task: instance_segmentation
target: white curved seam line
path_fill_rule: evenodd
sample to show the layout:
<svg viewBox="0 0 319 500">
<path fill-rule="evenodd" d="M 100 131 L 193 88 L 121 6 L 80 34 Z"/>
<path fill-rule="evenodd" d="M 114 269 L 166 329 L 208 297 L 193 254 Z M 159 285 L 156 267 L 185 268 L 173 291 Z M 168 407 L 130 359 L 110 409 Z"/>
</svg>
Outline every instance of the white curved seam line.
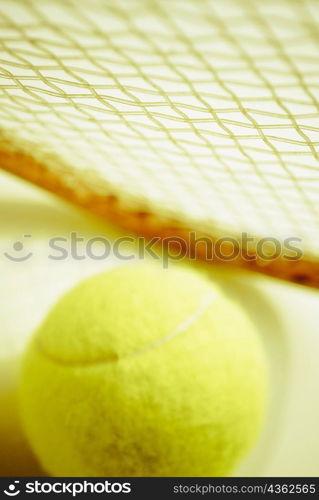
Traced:
<svg viewBox="0 0 319 500">
<path fill-rule="evenodd" d="M 109 363 L 117 362 L 141 355 L 167 342 L 183 332 L 187 331 L 189 327 L 193 325 L 208 309 L 217 298 L 217 296 L 210 293 L 203 298 L 201 303 L 196 311 L 182 322 L 174 331 L 140 349 L 137 350 L 132 353 L 117 359 L 111 359 L 95 360 L 95 361 L 86 363 L 82 362 L 78 362 L 72 363 L 72 361 L 63 362 L 63 361 L 49 354 L 42 346 L 38 339 L 36 343 L 37 348 L 45 357 L 55 363 L 66 366 L 74 366 L 79 367 Z"/>
<path fill-rule="evenodd" d="M 178 335 L 184 332 L 197 321 L 205 313 L 215 300 L 216 300 L 217 296 L 210 293 L 204 297 L 201 303 L 196 311 L 185 320 L 172 332 L 140 349 L 128 356 L 133 357 L 144 353 L 163 344 L 172 339 Z"/>
</svg>

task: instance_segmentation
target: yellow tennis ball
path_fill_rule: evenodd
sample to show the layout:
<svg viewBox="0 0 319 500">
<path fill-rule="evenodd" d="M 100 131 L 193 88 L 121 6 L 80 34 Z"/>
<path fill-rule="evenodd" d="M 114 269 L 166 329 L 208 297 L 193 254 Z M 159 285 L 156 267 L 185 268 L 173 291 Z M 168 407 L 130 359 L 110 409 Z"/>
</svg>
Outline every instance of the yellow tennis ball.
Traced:
<svg viewBox="0 0 319 500">
<path fill-rule="evenodd" d="M 21 387 L 21 414 L 28 437 L 46 472 L 59 476 L 220 476 L 229 474 L 254 441 L 260 428 L 264 412 L 267 388 L 266 364 L 258 336 L 243 310 L 224 296 L 221 290 L 207 278 L 192 271 L 164 270 L 154 265 L 135 265 L 117 268 L 82 282 L 61 299 L 36 333 L 26 353 L 23 365 Z"/>
</svg>

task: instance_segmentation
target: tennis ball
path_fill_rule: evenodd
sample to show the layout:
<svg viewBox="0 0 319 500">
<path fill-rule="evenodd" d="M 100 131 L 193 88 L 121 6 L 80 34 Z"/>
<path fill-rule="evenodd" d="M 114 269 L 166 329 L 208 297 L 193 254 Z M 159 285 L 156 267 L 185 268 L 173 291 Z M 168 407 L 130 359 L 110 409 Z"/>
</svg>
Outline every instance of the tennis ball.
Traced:
<svg viewBox="0 0 319 500">
<path fill-rule="evenodd" d="M 243 310 L 224 296 L 221 290 L 206 277 L 188 270 L 164 270 L 154 265 L 141 264 L 116 268 L 82 282 L 61 299 L 35 334 L 24 358 L 20 393 L 21 413 L 28 439 L 47 473 L 60 476 L 221 476 L 229 474 L 254 441 L 260 428 L 264 412 L 267 388 L 266 364 L 258 336 Z"/>
</svg>

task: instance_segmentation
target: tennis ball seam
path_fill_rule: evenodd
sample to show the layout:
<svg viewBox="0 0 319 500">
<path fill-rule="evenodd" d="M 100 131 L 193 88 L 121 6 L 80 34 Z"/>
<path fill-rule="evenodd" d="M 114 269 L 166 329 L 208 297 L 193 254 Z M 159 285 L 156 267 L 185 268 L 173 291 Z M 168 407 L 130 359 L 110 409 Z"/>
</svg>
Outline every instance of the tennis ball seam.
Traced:
<svg viewBox="0 0 319 500">
<path fill-rule="evenodd" d="M 188 331 L 189 328 L 201 318 L 217 298 L 215 294 L 209 293 L 203 297 L 197 309 L 177 326 L 173 331 L 160 338 L 153 341 L 141 348 L 137 349 L 131 353 L 123 356 L 118 356 L 115 354 L 103 359 L 85 362 L 84 361 L 80 362 L 64 361 L 47 352 L 45 348 L 38 339 L 35 340 L 33 345 L 36 347 L 37 351 L 41 353 L 47 360 L 55 364 L 66 367 L 85 367 L 113 363 L 143 355 L 144 354 L 172 340 L 179 335 Z"/>
</svg>

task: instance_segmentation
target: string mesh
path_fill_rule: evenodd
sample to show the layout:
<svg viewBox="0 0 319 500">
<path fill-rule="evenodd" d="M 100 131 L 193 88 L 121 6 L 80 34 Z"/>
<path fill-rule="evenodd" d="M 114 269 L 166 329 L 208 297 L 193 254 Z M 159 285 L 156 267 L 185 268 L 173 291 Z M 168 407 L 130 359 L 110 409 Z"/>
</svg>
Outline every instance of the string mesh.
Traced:
<svg viewBox="0 0 319 500">
<path fill-rule="evenodd" d="M 319 256 L 319 103 L 319 4 L 317 0 L 74 0 L 0 0 L 0 122 L 2 138 L 10 142 L 11 148 L 31 154 L 74 186 L 80 178 L 98 193 L 114 193 L 127 204 L 179 219 L 201 229 L 225 234 L 245 231 L 260 236 L 301 237 L 307 252 Z"/>
</svg>

